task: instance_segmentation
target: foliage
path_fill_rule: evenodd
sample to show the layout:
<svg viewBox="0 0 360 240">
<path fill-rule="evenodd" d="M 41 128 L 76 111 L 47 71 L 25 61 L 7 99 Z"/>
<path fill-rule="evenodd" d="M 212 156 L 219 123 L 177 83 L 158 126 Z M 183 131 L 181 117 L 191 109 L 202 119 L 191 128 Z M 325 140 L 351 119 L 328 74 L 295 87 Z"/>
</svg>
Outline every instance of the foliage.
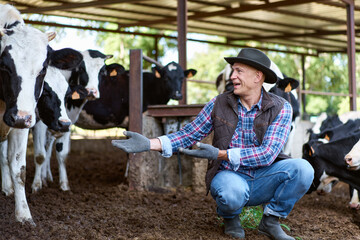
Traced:
<svg viewBox="0 0 360 240">
<path fill-rule="evenodd" d="M 259 206 L 245 207 L 243 208 L 242 212 L 239 216 L 240 218 L 241 224 L 244 228 L 248 228 L 255 229 L 257 228 L 261 220 L 263 213 L 263 208 L 260 204 Z"/>
<path fill-rule="evenodd" d="M 142 49 L 142 54 L 155 59 L 155 42 L 154 38 L 145 36 L 136 36 L 125 34 L 112 33 L 108 33 L 100 32 L 97 37 L 97 42 L 104 50 L 104 52 L 109 52 L 115 56 L 110 60 L 109 59 L 109 64 L 114 62 L 123 65 L 125 69 L 129 69 L 129 50 L 134 49 Z M 159 58 L 163 56 L 167 50 L 172 48 L 176 48 L 176 40 L 170 39 L 159 39 L 159 43 L 157 43 L 158 48 L 158 52 L 157 54 Z M 162 34 L 168 31 L 161 31 L 153 29 L 142 27 L 134 27 L 129 29 L 125 29 L 128 31 L 133 31 L 145 33 L 158 34 Z M 109 23 L 104 26 L 105 28 L 110 29 L 116 29 L 117 25 Z M 143 63 L 143 68 L 146 69 L 150 67 L 152 64 L 145 61 Z M 175 58 L 174 61 L 178 61 Z M 168 63 L 164 63 L 165 66 Z"/>
</svg>

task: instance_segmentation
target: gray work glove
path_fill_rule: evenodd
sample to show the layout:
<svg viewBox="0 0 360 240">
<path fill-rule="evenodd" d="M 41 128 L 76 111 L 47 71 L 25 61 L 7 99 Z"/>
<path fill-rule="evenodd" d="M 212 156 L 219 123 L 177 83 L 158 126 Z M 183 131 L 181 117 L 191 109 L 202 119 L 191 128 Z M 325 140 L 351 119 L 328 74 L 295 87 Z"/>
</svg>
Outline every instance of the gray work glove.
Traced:
<svg viewBox="0 0 360 240">
<path fill-rule="evenodd" d="M 138 133 L 129 131 L 124 131 L 124 135 L 129 137 L 129 139 L 123 140 L 112 140 L 112 145 L 123 150 L 124 151 L 128 153 L 136 153 L 148 151 L 150 150 L 150 140 L 144 136 Z"/>
<path fill-rule="evenodd" d="M 191 150 L 189 149 L 179 148 L 179 152 L 181 152 L 190 156 L 201 158 L 206 158 L 212 160 L 217 160 L 219 151 L 219 149 L 211 145 L 198 142 L 196 145 L 200 148 L 198 149 Z"/>
</svg>

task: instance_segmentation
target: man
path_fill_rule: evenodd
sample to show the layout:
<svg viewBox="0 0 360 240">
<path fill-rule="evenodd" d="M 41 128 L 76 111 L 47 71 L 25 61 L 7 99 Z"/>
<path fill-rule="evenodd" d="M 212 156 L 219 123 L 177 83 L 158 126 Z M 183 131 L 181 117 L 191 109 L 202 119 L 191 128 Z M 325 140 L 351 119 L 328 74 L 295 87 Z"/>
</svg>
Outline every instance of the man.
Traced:
<svg viewBox="0 0 360 240">
<path fill-rule="evenodd" d="M 277 82 L 277 76 L 270 68 L 271 61 L 263 52 L 252 48 L 243 48 L 236 57 L 228 57 L 224 59 L 232 65 L 233 71 L 231 78 L 234 86 L 234 90 L 219 95 L 206 104 L 195 120 L 177 132 L 151 140 L 137 133 L 125 132 L 129 139 L 125 140 L 113 140 L 113 145 L 127 152 L 139 152 L 152 150 L 161 151 L 163 156 L 168 157 L 178 151 L 196 157 L 209 159 L 205 182 L 208 190 L 217 203 L 217 213 L 224 218 L 225 234 L 238 238 L 245 238 L 245 233 L 240 223 L 239 216 L 244 206 L 254 206 L 264 204 L 264 213 L 259 226 L 259 232 L 273 239 L 281 240 L 294 239 L 286 234 L 282 229 L 279 223 L 279 218 L 286 218 L 295 204 L 307 191 L 313 179 L 314 172 L 310 164 L 302 159 L 293 159 L 281 153 L 290 131 L 292 115 L 291 105 L 283 99 L 273 94 L 266 92 L 262 87 L 263 82 L 272 83 Z M 213 145 L 198 143 L 198 142 L 214 130 Z M 192 150 L 186 149 L 197 143 L 198 148 Z"/>
</svg>

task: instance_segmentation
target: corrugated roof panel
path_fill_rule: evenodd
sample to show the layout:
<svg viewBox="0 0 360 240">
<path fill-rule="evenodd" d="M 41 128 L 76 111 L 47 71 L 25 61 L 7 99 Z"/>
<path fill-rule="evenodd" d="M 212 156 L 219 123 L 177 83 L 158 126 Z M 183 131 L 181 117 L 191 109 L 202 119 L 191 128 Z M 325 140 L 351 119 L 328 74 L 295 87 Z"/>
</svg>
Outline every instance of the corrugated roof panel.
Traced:
<svg viewBox="0 0 360 240">
<path fill-rule="evenodd" d="M 297 1 L 291 0 L 225 0 L 221 1 L 215 0 L 187 0 L 188 16 L 188 31 L 228 37 L 229 38 L 283 44 L 291 46 L 303 46 L 320 50 L 346 46 L 347 42 L 346 29 L 346 22 L 347 18 L 345 4 L 341 1 L 313 1 L 301 0 Z M 57 1 L 45 0 L 16 0 L 8 1 L 0 0 L 2 4 L 8 3 L 12 4 L 22 12 L 30 14 L 35 13 L 47 15 L 53 15 L 90 20 L 119 23 L 121 27 L 134 26 L 138 25 L 161 29 L 177 30 L 176 20 L 178 0 L 138 0 L 134 1 L 116 0 L 112 1 L 84 0 L 65 0 Z M 356 31 L 360 31 L 360 0 L 355 0 L 355 11 Z M 358 37 L 356 46 L 360 50 Z"/>
</svg>

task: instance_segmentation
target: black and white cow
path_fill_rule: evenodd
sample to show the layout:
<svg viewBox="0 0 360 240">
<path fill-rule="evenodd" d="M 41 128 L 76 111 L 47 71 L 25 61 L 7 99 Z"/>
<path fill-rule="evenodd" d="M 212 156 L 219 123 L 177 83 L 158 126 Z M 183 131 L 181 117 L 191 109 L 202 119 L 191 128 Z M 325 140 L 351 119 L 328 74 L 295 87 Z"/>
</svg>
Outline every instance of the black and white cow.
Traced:
<svg viewBox="0 0 360 240">
<path fill-rule="evenodd" d="M 351 193 L 351 197 L 350 208 L 359 208 L 360 204 L 357 195 L 357 191 L 360 180 L 357 173 L 351 173 L 346 163 L 343 159 L 347 152 L 352 148 L 359 137 L 360 127 L 360 123 L 359 114 L 356 112 L 349 112 L 338 116 L 329 116 L 325 117 L 325 114 L 320 115 L 319 120 L 314 126 L 311 132 L 308 142 L 303 147 L 303 158 L 308 160 L 313 165 L 315 172 L 314 181 L 309 191 L 309 193 L 316 189 L 319 194 L 331 192 L 333 186 L 339 181 L 343 181 L 349 184 Z M 344 123 L 341 121 L 347 121 Z"/>
<path fill-rule="evenodd" d="M 124 69 L 120 64 L 110 64 L 105 67 L 105 72 L 100 74 L 101 79 L 100 84 L 100 98 L 86 103 L 78 119 L 72 122 L 77 126 L 87 129 L 104 129 L 114 127 L 122 127 L 127 128 L 128 124 L 127 120 L 129 112 L 129 72 Z M 153 68 L 153 73 L 147 72 L 143 72 L 143 86 L 145 90 L 143 98 L 143 111 L 146 111 L 149 105 L 166 104 L 170 99 L 174 99 L 178 100 L 182 98 L 181 92 L 182 82 L 185 76 L 190 77 L 196 75 L 196 70 L 190 69 L 184 71 L 176 62 L 172 62 L 164 67 L 157 66 Z M 60 164 L 62 162 L 64 162 L 69 151 L 69 142 L 70 138 L 60 137 L 60 139 L 68 139 L 68 142 L 56 140 L 56 156 L 59 163 L 60 188 L 65 191 L 70 189 L 67 177 L 65 164 Z M 45 162 L 47 166 L 42 168 L 42 181 L 45 185 L 47 180 L 53 181 L 49 164 L 50 160 L 51 152 L 48 151 Z M 50 148 L 47 145 L 46 148 L 51 150 L 52 142 L 48 141 Z M 78 103 L 72 102 L 70 107 Z"/>
<path fill-rule="evenodd" d="M 113 127 L 117 127 L 128 128 L 129 102 L 129 72 L 124 70 L 122 66 L 118 64 L 106 65 L 106 74 L 101 82 L 100 87 L 101 97 L 94 101 L 88 102 L 84 107 L 75 125 L 85 129 L 105 129 Z M 181 90 L 184 77 L 190 77 L 196 75 L 196 70 L 190 69 L 184 71 L 179 64 L 172 62 L 163 67 L 157 66 L 153 68 L 153 72 L 143 72 L 143 112 L 146 111 L 149 105 L 167 104 L 170 99 L 180 100 L 182 97 Z"/>
<path fill-rule="evenodd" d="M 276 74 L 279 80 L 274 84 L 264 83 L 263 86 L 266 91 L 271 92 L 287 100 L 291 105 L 293 109 L 293 115 L 291 131 L 283 150 L 284 153 L 291 156 L 291 149 L 293 146 L 295 135 L 295 130 L 300 114 L 300 107 L 299 103 L 297 99 L 297 94 L 295 89 L 299 86 L 299 81 L 288 77 L 281 72 L 277 65 L 272 61 L 270 67 Z M 231 79 L 232 69 L 230 64 L 227 64 L 222 72 L 218 76 L 216 80 L 216 86 L 219 93 L 222 93 L 226 91 L 232 91 L 233 87 Z"/>
<path fill-rule="evenodd" d="M 104 72 L 104 61 L 113 55 L 105 55 L 98 51 L 92 50 L 87 50 L 82 52 L 83 60 L 79 67 L 72 71 L 61 71 L 69 83 L 70 88 L 81 88 L 86 89 L 87 93 L 85 94 L 80 94 L 76 100 L 72 99 L 68 99 L 66 106 L 67 113 L 73 125 L 76 122 L 83 107 L 88 100 L 93 100 L 100 97 L 99 86 L 100 81 Z M 66 170 L 66 159 L 70 149 L 70 132 L 66 132 L 60 136 L 55 136 L 48 133 L 47 127 L 43 124 L 40 124 L 35 127 L 33 131 L 37 138 L 34 142 L 35 154 L 36 159 L 46 159 L 43 161 L 39 161 L 40 164 L 36 164 L 36 174 L 32 185 L 33 191 L 37 191 L 42 188 L 42 185 L 46 185 L 48 181 L 53 181 L 50 166 L 50 162 L 52 147 L 55 141 L 56 151 L 56 156 L 59 166 L 59 178 L 60 188 L 64 191 L 70 190 Z"/>
<path fill-rule="evenodd" d="M 6 164 L 9 168 L 13 188 L 8 188 L 6 195 L 14 194 L 15 198 L 15 216 L 17 221 L 22 222 L 28 222 L 34 225 L 25 195 L 25 179 L 27 142 L 29 129 L 35 124 L 36 118 L 35 109 L 43 89 L 44 78 L 48 66 L 49 60 L 48 42 L 56 35 L 52 34 L 46 34 L 34 28 L 25 25 L 18 10 L 10 5 L 0 5 L 0 110 L 0 141 L 9 140 L 6 148 L 6 155 L 2 154 L 1 168 Z"/>
<path fill-rule="evenodd" d="M 54 133 L 62 133 L 70 130 L 71 121 L 68 116 L 65 107 L 65 103 L 66 99 L 72 96 L 72 92 L 69 87 L 69 85 L 59 69 L 73 68 L 79 65 L 82 60 L 82 55 L 76 51 L 71 49 L 61 49 L 63 50 L 56 51 L 50 50 L 49 54 L 50 58 L 49 64 L 44 80 L 44 85 L 42 93 L 37 104 L 37 117 L 39 119 L 35 125 L 34 128 L 39 124 L 44 124 Z M 1 169 L 2 175 L 2 191 L 6 193 L 14 191 L 7 162 L 7 157 L 3 157 L 0 159 L 4 162 Z M 1 146 L 2 156 L 7 156 L 7 140 L 0 143 Z M 35 156 L 35 165 L 44 160 Z M 66 58 L 63 60 L 55 59 L 60 57 Z M 34 135 L 34 141 L 38 140 Z M 36 134 L 34 131 L 32 135 Z"/>
</svg>

